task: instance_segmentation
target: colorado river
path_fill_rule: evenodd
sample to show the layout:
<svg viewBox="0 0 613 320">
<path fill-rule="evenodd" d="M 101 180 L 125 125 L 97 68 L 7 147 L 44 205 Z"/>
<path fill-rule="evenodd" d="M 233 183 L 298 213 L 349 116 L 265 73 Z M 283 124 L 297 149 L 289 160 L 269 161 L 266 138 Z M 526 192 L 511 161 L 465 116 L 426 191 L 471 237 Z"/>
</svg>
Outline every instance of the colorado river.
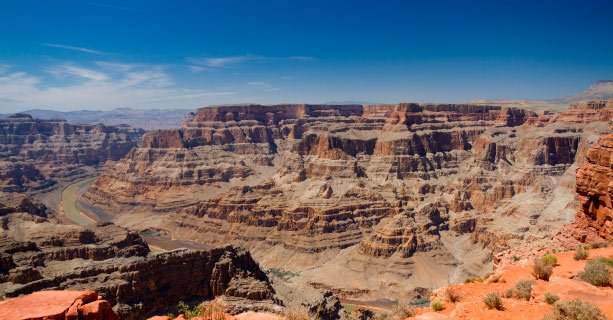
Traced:
<svg viewBox="0 0 613 320">
<path fill-rule="evenodd" d="M 58 210 L 72 223 L 83 226 L 89 226 L 99 222 L 112 222 L 112 216 L 101 209 L 93 206 L 78 199 L 81 195 L 85 193 L 96 177 L 91 177 L 86 179 L 78 181 L 68 185 L 62 190 Z M 157 232 L 145 231 L 138 232 L 144 240 L 148 243 L 154 252 L 171 250 L 179 248 L 200 249 L 208 249 L 209 246 L 195 242 L 189 241 L 177 240 Z"/>
<path fill-rule="evenodd" d="M 81 180 L 67 186 L 62 190 L 61 197 L 61 201 L 59 205 L 59 210 L 71 221 L 76 224 L 84 226 L 94 224 L 98 221 L 89 216 L 78 208 L 78 204 L 77 197 L 85 192 L 89 186 L 95 179 L 97 177 L 92 177 L 84 180 Z"/>
</svg>

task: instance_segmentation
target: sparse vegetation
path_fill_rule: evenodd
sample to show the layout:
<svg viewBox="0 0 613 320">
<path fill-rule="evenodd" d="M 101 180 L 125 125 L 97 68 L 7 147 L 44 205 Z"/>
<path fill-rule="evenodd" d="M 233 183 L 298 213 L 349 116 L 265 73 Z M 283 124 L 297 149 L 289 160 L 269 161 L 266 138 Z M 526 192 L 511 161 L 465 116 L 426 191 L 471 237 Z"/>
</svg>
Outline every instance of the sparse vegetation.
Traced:
<svg viewBox="0 0 613 320">
<path fill-rule="evenodd" d="M 613 244 L 610 242 L 594 242 L 590 244 L 591 248 L 595 248 L 593 249 L 600 248 L 605 248 L 610 246 Z"/>
<path fill-rule="evenodd" d="M 445 305 L 439 300 L 435 300 L 437 301 L 432 302 L 431 306 L 432 310 L 436 311 L 440 311 L 444 309 L 445 309 Z"/>
<path fill-rule="evenodd" d="M 559 296 L 551 293 L 546 293 L 544 296 L 545 302 L 551 305 L 558 301 L 560 298 Z"/>
<path fill-rule="evenodd" d="M 186 319 L 191 319 L 195 317 L 203 317 L 208 320 L 225 320 L 225 315 L 226 307 L 219 303 L 214 301 L 198 304 L 192 308 L 186 303 L 180 300 L 177 307 L 178 314 L 183 314 Z M 174 314 L 169 314 L 169 318 L 174 318 Z"/>
<path fill-rule="evenodd" d="M 610 262 L 613 263 L 612 259 L 602 258 L 590 260 L 586 265 L 583 271 L 579 273 L 578 277 L 583 281 L 587 282 L 593 285 L 602 287 L 607 286 L 611 283 Z"/>
<path fill-rule="evenodd" d="M 497 274 L 490 276 L 489 281 L 492 283 L 505 283 L 506 281 L 502 276 L 501 274 Z"/>
<path fill-rule="evenodd" d="M 541 258 L 542 261 L 547 264 L 552 264 L 550 265 L 554 266 L 557 264 L 558 260 L 556 256 L 552 254 L 548 253 L 544 255 Z"/>
<path fill-rule="evenodd" d="M 514 290 L 511 288 L 509 289 L 507 289 L 504 295 L 505 298 L 512 298 L 514 294 Z"/>
<path fill-rule="evenodd" d="M 514 262 L 518 262 L 520 259 L 520 257 L 516 255 L 515 254 L 512 258 Z"/>
<path fill-rule="evenodd" d="M 522 280 L 518 282 L 517 282 L 514 289 L 514 296 L 518 299 L 526 300 L 526 301 L 530 300 L 531 296 L 532 287 L 535 283 L 535 281 L 533 280 Z"/>
<path fill-rule="evenodd" d="M 455 289 L 451 287 L 447 287 L 445 291 L 445 297 L 448 302 L 454 303 L 459 301 L 461 297 L 460 296 Z"/>
<path fill-rule="evenodd" d="M 560 320 L 605 320 L 607 319 L 603 312 L 596 306 L 590 303 L 584 302 L 577 300 L 573 300 L 569 301 L 558 301 L 553 306 L 553 313 L 544 317 L 543 319 Z"/>
<path fill-rule="evenodd" d="M 470 276 L 472 277 L 468 277 L 464 282 L 465 284 L 472 283 L 478 283 L 483 282 L 483 278 L 482 278 L 475 276 Z"/>
<path fill-rule="evenodd" d="M 496 293 L 488 293 L 483 299 L 484 304 L 485 304 L 488 309 L 503 310 L 504 310 L 502 300 L 498 294 Z"/>
<path fill-rule="evenodd" d="M 393 318 L 396 319 L 406 319 L 406 318 L 415 316 L 414 308 L 409 304 L 404 304 L 398 303 L 392 311 Z"/>
<path fill-rule="evenodd" d="M 577 246 L 577 247 L 573 257 L 576 260 L 583 260 L 587 259 L 588 255 L 588 252 L 583 245 L 582 245 Z"/>
<path fill-rule="evenodd" d="M 414 306 L 427 307 L 430 305 L 430 301 L 429 298 L 425 297 L 423 298 L 416 299 L 410 302 L 410 304 Z"/>
<path fill-rule="evenodd" d="M 311 320 L 312 318 L 309 313 L 307 309 L 303 307 L 294 307 L 290 308 L 287 308 L 284 313 L 283 316 L 288 320 Z"/>
<path fill-rule="evenodd" d="M 268 270 L 271 274 L 277 277 L 284 279 L 288 279 L 292 277 L 298 276 L 300 274 L 289 271 L 284 270 L 277 268 L 272 268 Z"/>
<path fill-rule="evenodd" d="M 545 255 L 539 259 L 535 259 L 533 265 L 532 275 L 537 279 L 541 279 L 547 281 L 548 281 L 553 272 L 553 267 L 557 260 L 556 256 L 550 255 Z M 554 259 L 550 258 L 553 257 Z"/>
<path fill-rule="evenodd" d="M 599 262 L 608 265 L 608 266 L 613 268 L 613 258 L 603 257 L 597 257 L 587 262 L 590 263 L 594 263 Z"/>
</svg>

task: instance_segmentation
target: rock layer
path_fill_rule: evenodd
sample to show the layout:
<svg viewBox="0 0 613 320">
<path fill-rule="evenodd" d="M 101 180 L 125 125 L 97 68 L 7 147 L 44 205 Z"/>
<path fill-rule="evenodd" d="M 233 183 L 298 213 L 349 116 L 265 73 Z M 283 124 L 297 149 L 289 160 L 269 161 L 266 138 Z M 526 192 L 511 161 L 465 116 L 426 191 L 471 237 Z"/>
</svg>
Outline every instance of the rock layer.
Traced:
<svg viewBox="0 0 613 320">
<path fill-rule="evenodd" d="M 612 202 L 613 194 L 613 134 L 602 136 L 597 145 L 589 149 L 587 153 L 586 161 L 583 165 L 577 172 L 576 188 L 581 208 L 577 215 L 578 224 L 585 223 L 587 231 L 596 232 L 597 236 L 607 241 L 613 241 L 613 206 Z M 582 239 L 585 240 L 597 240 L 595 239 Z"/>
<path fill-rule="evenodd" d="M 391 288 L 408 277 L 424 287 L 433 285 L 420 263 L 441 267 L 440 281 L 460 281 L 469 274 L 484 273 L 491 267 L 492 254 L 510 247 L 548 237 L 551 231 L 571 220 L 577 207 L 574 198 L 575 169 L 598 136 L 609 131 L 613 102 L 583 102 L 559 114 L 537 113 L 521 109 L 474 105 L 436 105 L 430 104 L 362 105 L 245 105 L 202 108 L 185 120 L 181 129 L 150 132 L 143 139 L 143 143 L 97 179 L 84 196 L 90 203 L 116 213 L 116 222 L 131 228 L 157 227 L 178 238 L 215 244 L 230 242 L 247 246 L 264 265 L 300 270 L 317 264 L 325 269 L 334 263 L 348 270 L 395 267 L 389 269 Z M 309 270 L 308 281 L 318 283 L 338 281 Z M 351 289 L 357 293 L 369 288 L 365 286 Z M 289 266 L 286 262 L 288 256 L 296 257 Z M 398 264 L 371 259 L 390 259 Z M 129 207 L 133 214 L 121 214 Z M 473 250 L 475 245 L 485 251 Z"/>
<path fill-rule="evenodd" d="M 104 297 L 122 319 L 134 319 L 141 318 L 158 308 L 174 305 L 180 300 L 195 298 L 207 298 L 222 295 L 240 298 L 244 301 L 267 301 L 272 306 L 273 292 L 265 275 L 245 250 L 229 246 L 200 251 L 182 249 L 156 254 L 150 253 L 147 245 L 137 234 L 108 223 L 85 229 L 80 227 L 56 224 L 42 218 L 23 213 L 11 213 L 1 218 L 2 226 L 0 230 L 0 296 L 5 299 L 43 290 L 94 290 Z"/>
</svg>

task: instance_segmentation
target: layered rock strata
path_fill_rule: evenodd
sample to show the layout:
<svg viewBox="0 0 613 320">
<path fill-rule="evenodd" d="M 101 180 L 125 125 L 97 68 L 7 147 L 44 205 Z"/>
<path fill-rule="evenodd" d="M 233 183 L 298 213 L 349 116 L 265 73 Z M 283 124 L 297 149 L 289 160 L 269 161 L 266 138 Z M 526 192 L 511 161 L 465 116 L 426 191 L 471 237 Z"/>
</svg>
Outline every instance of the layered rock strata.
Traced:
<svg viewBox="0 0 613 320">
<path fill-rule="evenodd" d="M 0 119 L 0 192 L 21 193 L 44 189 L 54 184 L 57 179 L 78 177 L 86 174 L 84 167 L 95 167 L 103 164 L 108 161 L 117 161 L 138 144 L 143 131 L 124 126 L 106 126 L 102 124 L 74 124 L 61 120 L 46 120 L 34 119 L 28 114 L 16 114 L 4 119 Z"/>
<path fill-rule="evenodd" d="M 123 319 L 139 319 L 160 307 L 174 306 L 179 301 L 194 298 L 202 299 L 222 295 L 239 298 L 243 304 L 253 301 L 273 305 L 273 292 L 265 275 L 245 250 L 230 246 L 201 251 L 182 249 L 156 254 L 150 253 L 147 245 L 137 234 L 109 223 L 86 229 L 76 226 L 56 224 L 43 218 L 24 213 L 11 213 L 1 218 L 0 241 L 0 298 L 10 298 L 42 290 L 94 290 L 113 306 L 113 311 Z"/>
<path fill-rule="evenodd" d="M 548 236 L 552 230 L 571 220 L 578 207 L 574 199 L 575 169 L 587 150 L 601 134 L 609 132 L 613 101 L 580 103 L 559 114 L 531 112 L 527 110 L 494 106 L 414 104 L 380 105 L 244 105 L 201 108 L 184 122 L 181 129 L 148 132 L 143 138 L 143 143 L 97 179 L 84 196 L 90 203 L 116 213 L 116 222 L 131 228 L 157 227 L 178 238 L 210 243 L 237 243 L 248 247 L 262 264 L 296 270 L 314 267 L 304 275 L 304 281 L 347 288 L 341 279 L 326 277 L 325 272 L 388 271 L 386 289 L 408 281 L 415 285 L 431 287 L 446 281 L 460 281 L 469 274 L 484 273 L 491 267 L 492 253 Z M 357 291 L 373 288 L 367 277 L 350 285 Z M 424 266 L 439 268 L 440 275 L 432 274 Z M 131 214 L 121 214 L 129 206 Z"/>
<path fill-rule="evenodd" d="M 613 134 L 603 136 L 599 141 L 598 144 L 588 150 L 586 160 L 577 173 L 576 189 L 581 206 L 577 216 L 576 224 L 584 225 L 584 230 L 595 234 L 594 239 L 583 239 L 581 240 L 595 241 L 602 240 L 609 241 L 613 241 L 613 206 L 612 202 L 613 194 Z"/>
</svg>

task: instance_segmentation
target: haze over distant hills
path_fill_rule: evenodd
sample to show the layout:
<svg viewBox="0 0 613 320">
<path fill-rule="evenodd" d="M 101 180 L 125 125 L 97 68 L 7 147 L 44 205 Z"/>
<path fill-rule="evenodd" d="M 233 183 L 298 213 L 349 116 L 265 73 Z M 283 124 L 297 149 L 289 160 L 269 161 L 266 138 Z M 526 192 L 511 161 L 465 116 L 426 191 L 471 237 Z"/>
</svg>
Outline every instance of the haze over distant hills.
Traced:
<svg viewBox="0 0 613 320">
<path fill-rule="evenodd" d="M 470 101 L 471 103 L 488 105 L 489 104 L 493 104 L 512 107 L 521 107 L 533 109 L 560 111 L 566 109 L 571 104 L 589 100 L 604 100 L 613 99 L 613 80 L 600 80 L 592 84 L 586 91 L 560 98 L 555 98 L 543 100 L 500 100 L 494 101 L 482 99 L 474 100 Z"/>
<path fill-rule="evenodd" d="M 30 115 L 34 118 L 43 119 L 63 119 L 73 123 L 103 123 L 109 125 L 127 124 L 131 126 L 148 130 L 153 129 L 163 129 L 179 127 L 182 119 L 194 110 L 190 109 L 145 109 L 117 108 L 107 111 L 95 110 L 61 111 L 38 109 L 27 110 L 22 112 Z M 0 114 L 0 118 L 6 118 L 11 114 Z"/>
</svg>

